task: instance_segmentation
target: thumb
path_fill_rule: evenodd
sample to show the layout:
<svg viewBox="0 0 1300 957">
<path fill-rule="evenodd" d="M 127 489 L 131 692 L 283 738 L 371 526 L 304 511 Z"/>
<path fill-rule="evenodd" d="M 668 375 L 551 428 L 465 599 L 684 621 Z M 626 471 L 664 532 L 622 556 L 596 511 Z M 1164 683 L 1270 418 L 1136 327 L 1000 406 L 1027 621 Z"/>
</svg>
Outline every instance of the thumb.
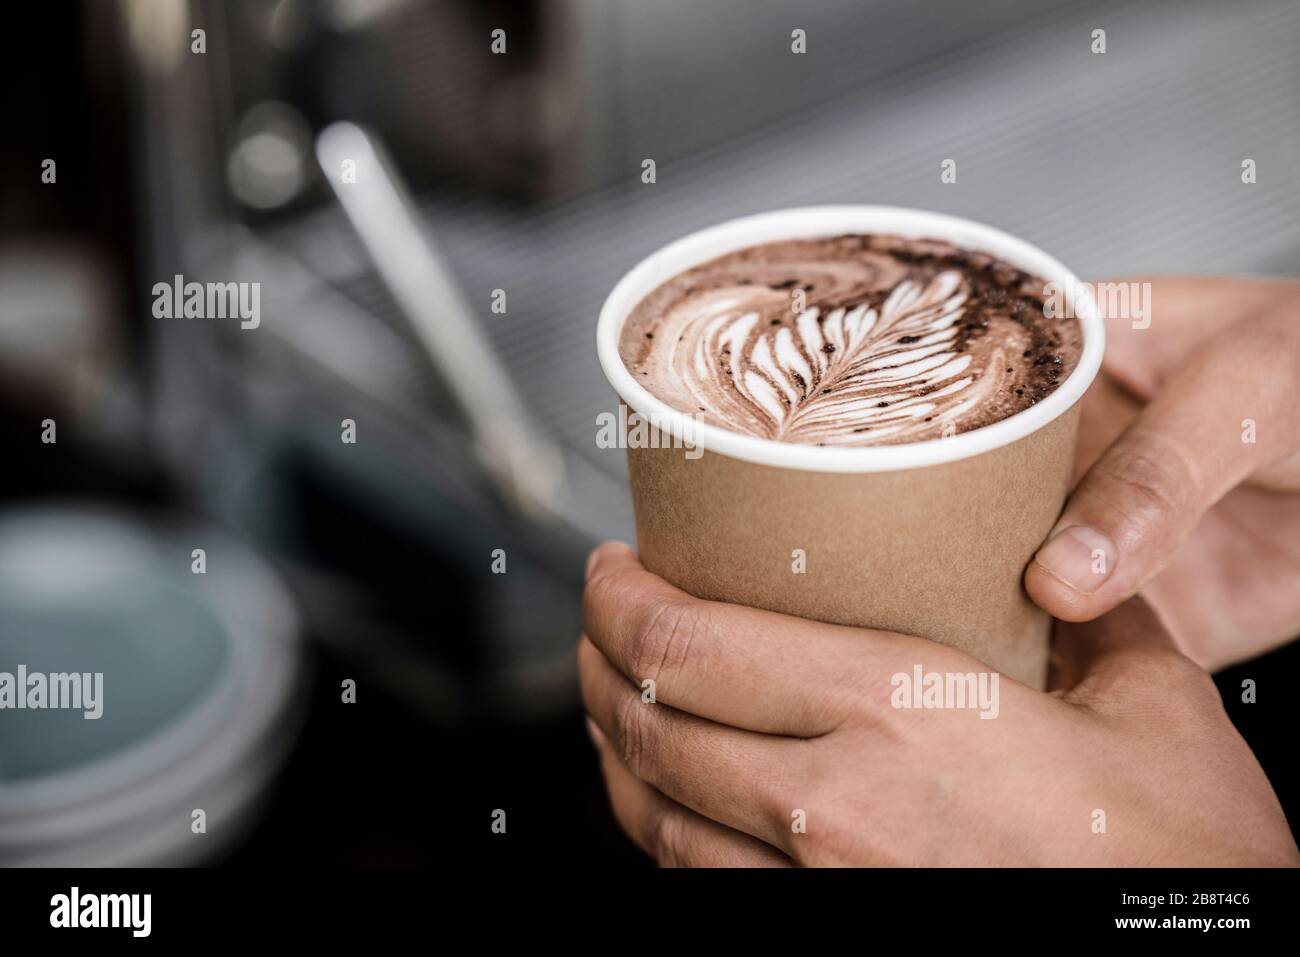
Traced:
<svg viewBox="0 0 1300 957">
<path fill-rule="evenodd" d="M 1025 587 L 1035 602 L 1055 617 L 1067 621 L 1089 621 L 1122 603 L 1165 567 L 1186 536 L 1215 502 L 1255 471 L 1288 458 L 1300 442 L 1300 389 L 1293 370 L 1300 361 L 1300 332 L 1292 318 L 1278 313 L 1257 322 L 1235 325 L 1207 341 L 1168 379 L 1150 404 L 1080 480 L 1062 516 L 1026 570 Z"/>
</svg>

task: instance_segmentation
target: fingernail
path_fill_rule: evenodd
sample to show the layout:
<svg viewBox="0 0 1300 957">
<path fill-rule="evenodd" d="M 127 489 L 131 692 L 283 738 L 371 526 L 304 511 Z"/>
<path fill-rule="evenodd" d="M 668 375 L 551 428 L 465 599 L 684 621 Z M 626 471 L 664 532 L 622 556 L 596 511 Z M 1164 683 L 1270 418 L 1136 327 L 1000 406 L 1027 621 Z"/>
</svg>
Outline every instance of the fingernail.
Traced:
<svg viewBox="0 0 1300 957">
<path fill-rule="evenodd" d="M 585 722 L 588 735 L 593 745 L 599 750 L 603 745 L 605 740 L 603 734 L 593 720 L 587 715 Z"/>
<path fill-rule="evenodd" d="M 1095 529 L 1085 526 L 1070 526 L 1056 533 L 1038 552 L 1035 561 L 1047 571 L 1077 591 L 1086 594 L 1092 593 L 1109 578 L 1114 566 L 1115 550 L 1109 539 Z"/>
<path fill-rule="evenodd" d="M 592 573 L 596 565 L 600 550 L 599 546 L 591 552 L 586 563 L 584 580 L 588 581 L 592 578 Z"/>
</svg>

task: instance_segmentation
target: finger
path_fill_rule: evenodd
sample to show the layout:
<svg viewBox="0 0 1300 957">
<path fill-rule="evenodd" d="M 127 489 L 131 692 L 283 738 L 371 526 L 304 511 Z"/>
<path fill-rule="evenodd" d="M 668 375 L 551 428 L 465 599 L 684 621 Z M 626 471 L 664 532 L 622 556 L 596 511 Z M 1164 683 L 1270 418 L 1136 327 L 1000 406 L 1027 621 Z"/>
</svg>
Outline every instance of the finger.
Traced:
<svg viewBox="0 0 1300 957">
<path fill-rule="evenodd" d="M 1285 301 L 1294 302 L 1300 282 L 1246 277 L 1208 277 L 1164 275 L 1122 277 L 1096 284 L 1096 297 L 1106 322 L 1105 371 L 1144 401 L 1158 392 L 1165 380 L 1177 370 L 1202 343 L 1231 326 L 1267 313 Z M 1109 308 L 1106 287 L 1122 287 L 1128 294 L 1119 299 L 1141 302 L 1143 309 L 1114 312 Z"/>
<path fill-rule="evenodd" d="M 588 713 L 612 745 L 623 766 L 633 775 L 675 801 L 715 821 L 786 850 L 790 810 L 798 803 L 789 797 L 798 782 L 810 779 L 808 741 L 755 733 L 708 721 L 657 702 L 650 702 L 584 638 L 579 648 L 579 672 L 583 699 Z"/>
<path fill-rule="evenodd" d="M 630 773 L 620 762 L 613 748 L 595 724 L 588 719 L 589 731 L 597 748 L 607 791 L 615 817 L 623 829 L 639 847 L 663 866 L 718 867 L 774 867 L 791 866 L 791 860 L 770 845 L 704 817 L 669 799 Z"/>
<path fill-rule="evenodd" d="M 584 599 L 585 632 L 612 664 L 638 686 L 651 679 L 659 702 L 730 726 L 768 733 L 812 737 L 836 727 L 850 707 L 888 706 L 891 674 L 910 670 L 914 662 L 958 654 L 913 637 L 820 623 L 731 604 L 697 600 L 645 570 L 628 546 L 609 542 L 593 552 Z"/>
<path fill-rule="evenodd" d="M 1056 526 L 1027 569 L 1025 584 L 1031 597 L 1054 617 L 1075 622 L 1094 618 L 1128 598 L 1164 567 L 1207 509 L 1250 474 L 1293 457 L 1300 442 L 1300 389 L 1293 371 L 1300 362 L 1300 325 L 1282 312 L 1220 332 L 1198 349 L 1080 481 Z"/>
<path fill-rule="evenodd" d="M 1071 484 L 1078 484 L 1087 471 L 1124 432 L 1142 410 L 1142 403 L 1116 384 L 1108 375 L 1098 376 L 1080 403 L 1080 413 Z"/>
</svg>

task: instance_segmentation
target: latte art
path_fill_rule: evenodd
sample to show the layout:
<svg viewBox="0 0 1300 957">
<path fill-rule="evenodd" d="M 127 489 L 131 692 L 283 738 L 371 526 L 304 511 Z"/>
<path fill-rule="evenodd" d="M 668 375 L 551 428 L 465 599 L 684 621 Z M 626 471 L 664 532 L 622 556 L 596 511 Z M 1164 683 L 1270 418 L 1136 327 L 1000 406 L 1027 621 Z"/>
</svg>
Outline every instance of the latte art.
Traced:
<svg viewBox="0 0 1300 957">
<path fill-rule="evenodd" d="M 651 354 L 651 374 L 661 385 L 669 381 L 700 407 L 746 432 L 788 442 L 852 444 L 870 430 L 876 440 L 892 435 L 903 437 L 937 420 L 953 420 L 978 398 L 988 383 L 976 388 L 968 371 L 972 356 L 957 353 L 955 326 L 967 298 L 958 272 L 943 272 L 924 287 L 913 281 L 902 281 L 878 309 L 863 304 L 835 309 L 823 317 L 816 307 L 801 313 L 791 325 L 762 329 L 758 311 L 738 312 L 743 300 L 723 298 L 717 316 L 687 322 L 674 343 L 670 324 L 667 346 Z M 846 433 L 844 422 L 858 423 Z"/>
<path fill-rule="evenodd" d="M 770 244 L 735 253 L 685 272 L 649 294 L 628 319 L 619 344 L 623 360 L 648 390 L 681 412 L 704 412 L 706 420 L 734 431 L 784 442 L 832 446 L 851 446 L 919 441 L 974 429 L 1022 410 L 1050 393 L 1078 361 L 1080 338 L 1076 322 L 1046 319 L 1042 309 L 1042 282 L 994 260 L 941 243 L 876 236 L 852 236 Z"/>
</svg>

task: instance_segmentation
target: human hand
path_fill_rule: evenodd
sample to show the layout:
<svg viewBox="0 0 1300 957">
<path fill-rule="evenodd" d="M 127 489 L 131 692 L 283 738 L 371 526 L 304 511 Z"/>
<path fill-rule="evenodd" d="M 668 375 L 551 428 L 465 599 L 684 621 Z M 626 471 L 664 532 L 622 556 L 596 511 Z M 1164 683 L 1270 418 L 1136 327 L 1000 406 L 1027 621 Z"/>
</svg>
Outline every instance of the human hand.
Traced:
<svg viewBox="0 0 1300 957">
<path fill-rule="evenodd" d="M 1107 354 L 1102 373 L 1083 402 L 1076 474 L 1082 474 L 1062 516 L 1026 572 L 1025 585 L 1033 600 L 1055 617 L 1073 622 L 1093 619 L 1138 593 L 1158 612 L 1182 651 L 1210 670 L 1249 658 L 1295 637 L 1300 630 L 1300 282 L 1148 276 L 1131 281 L 1151 281 L 1154 317 L 1149 329 L 1134 329 L 1128 319 L 1107 318 Z M 1104 553 L 1104 571 L 1094 572 L 1095 549 Z"/>
<path fill-rule="evenodd" d="M 582 689 L 615 815 L 629 835 L 663 865 L 1231 865 L 1296 863 L 1298 854 L 1283 813 L 1260 767 L 1227 718 L 1210 677 L 1174 649 L 1158 621 L 1140 600 L 1131 601 L 1096 622 L 1069 626 L 1051 695 L 1001 677 L 993 721 L 971 710 L 905 710 L 891 706 L 894 674 L 990 672 L 987 667 L 960 652 L 920 638 L 826 624 L 734 605 L 696 600 L 647 572 L 626 545 L 605 544 L 589 564 L 579 661 Z M 1098 811 L 1104 813 L 1105 833 L 1094 833 Z"/>
</svg>

